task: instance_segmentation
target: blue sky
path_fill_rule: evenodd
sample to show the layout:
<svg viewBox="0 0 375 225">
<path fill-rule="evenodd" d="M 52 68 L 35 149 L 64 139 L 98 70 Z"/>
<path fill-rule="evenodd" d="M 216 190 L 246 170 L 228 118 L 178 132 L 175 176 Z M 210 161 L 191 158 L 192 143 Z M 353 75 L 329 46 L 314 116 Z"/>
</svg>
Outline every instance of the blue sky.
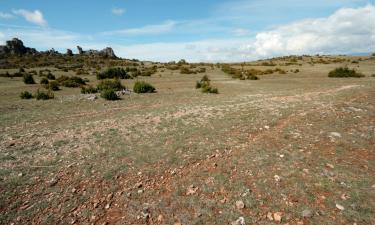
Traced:
<svg viewBox="0 0 375 225">
<path fill-rule="evenodd" d="M 375 0 L 210 0 L 139 0 L 135 1 L 125 0 L 94 1 L 78 0 L 53 1 L 48 0 L 0 0 L 0 44 L 12 37 L 19 37 L 29 46 L 42 50 L 53 48 L 63 51 L 67 48 L 75 49 L 75 45 L 81 45 L 84 49 L 111 46 L 120 57 L 137 58 L 144 60 L 166 61 L 184 58 L 190 61 L 243 61 L 289 54 L 313 54 L 320 53 L 331 54 L 375 52 Z M 341 35 L 338 41 L 334 35 Z"/>
</svg>

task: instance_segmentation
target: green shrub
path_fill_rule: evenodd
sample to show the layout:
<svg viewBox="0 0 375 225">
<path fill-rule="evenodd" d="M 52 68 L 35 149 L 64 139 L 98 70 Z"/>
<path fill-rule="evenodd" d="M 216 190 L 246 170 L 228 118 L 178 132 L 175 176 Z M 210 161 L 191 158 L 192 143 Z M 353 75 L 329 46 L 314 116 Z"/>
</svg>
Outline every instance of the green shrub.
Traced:
<svg viewBox="0 0 375 225">
<path fill-rule="evenodd" d="M 82 86 L 86 84 L 86 82 L 80 77 L 73 76 L 73 77 L 62 76 L 58 78 L 57 77 L 57 82 L 61 85 L 65 87 L 69 87 L 73 88 Z"/>
<path fill-rule="evenodd" d="M 329 71 L 328 77 L 335 78 L 342 78 L 353 77 L 357 78 L 364 77 L 364 75 L 360 73 L 357 73 L 354 69 L 350 69 L 346 67 L 339 67 L 341 68 L 336 68 L 336 69 L 330 72 Z"/>
<path fill-rule="evenodd" d="M 23 76 L 23 80 L 25 84 L 35 84 L 35 81 L 32 75 L 30 74 L 24 74 Z"/>
<path fill-rule="evenodd" d="M 113 100 L 118 100 L 119 98 L 116 93 L 115 90 L 111 89 L 105 89 L 101 91 L 100 96 L 105 99 L 108 100 L 115 101 Z"/>
<path fill-rule="evenodd" d="M 207 93 L 218 94 L 218 89 L 210 86 L 211 85 L 205 85 L 207 86 L 203 86 L 202 89 L 202 93 Z"/>
<path fill-rule="evenodd" d="M 201 82 L 197 81 L 196 82 L 196 86 L 195 87 L 196 89 L 200 89 L 202 87 Z"/>
<path fill-rule="evenodd" d="M 51 80 L 55 80 L 56 78 L 53 74 L 49 72 L 46 77 L 47 79 Z"/>
<path fill-rule="evenodd" d="M 120 79 L 132 79 L 132 75 L 131 77 L 123 68 L 119 68 L 120 67 L 116 68 L 110 68 L 103 72 L 97 74 L 97 78 L 98 80 L 109 79 L 117 78 Z"/>
<path fill-rule="evenodd" d="M 201 80 L 196 82 L 196 89 L 200 89 L 201 87 L 201 91 L 204 93 L 210 93 L 217 94 L 219 93 L 217 88 L 212 87 L 210 83 L 210 80 L 207 75 L 204 75 L 201 79 Z"/>
<path fill-rule="evenodd" d="M 42 78 L 40 81 L 40 85 L 41 84 L 47 85 L 49 82 L 50 81 L 46 78 Z"/>
<path fill-rule="evenodd" d="M 59 85 L 60 84 L 56 81 L 51 81 L 50 83 L 49 81 L 48 88 L 49 89 L 53 91 L 57 91 L 60 90 Z"/>
<path fill-rule="evenodd" d="M 32 94 L 31 93 L 27 91 L 24 91 L 20 93 L 20 98 L 23 99 L 29 99 L 33 98 Z"/>
<path fill-rule="evenodd" d="M 250 80 L 259 80 L 259 79 L 256 75 L 252 75 L 252 74 L 248 76 L 247 79 Z"/>
<path fill-rule="evenodd" d="M 38 89 L 35 95 L 35 98 L 38 100 L 44 100 L 53 99 L 54 97 L 54 95 L 52 91 L 50 90 L 49 89 L 46 93 L 46 91 L 42 91 Z"/>
<path fill-rule="evenodd" d="M 146 82 L 142 81 L 138 81 L 134 84 L 133 91 L 136 93 L 151 93 L 155 92 L 156 89 L 150 84 Z"/>
<path fill-rule="evenodd" d="M 93 87 L 90 85 L 88 86 L 82 86 L 81 89 L 81 93 L 84 94 L 91 94 L 96 93 L 98 92 L 97 88 Z"/>
<path fill-rule="evenodd" d="M 116 79 L 112 80 L 108 79 L 104 80 L 102 80 L 97 86 L 97 90 L 101 91 L 104 90 L 113 89 L 111 90 L 119 91 L 125 88 L 121 83 L 120 80 Z"/>
</svg>

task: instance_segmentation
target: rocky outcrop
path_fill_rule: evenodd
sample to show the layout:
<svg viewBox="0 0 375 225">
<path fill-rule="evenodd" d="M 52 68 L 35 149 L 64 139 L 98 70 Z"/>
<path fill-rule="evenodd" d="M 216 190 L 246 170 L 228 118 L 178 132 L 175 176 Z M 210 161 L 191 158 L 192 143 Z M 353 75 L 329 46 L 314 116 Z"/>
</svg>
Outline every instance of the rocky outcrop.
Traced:
<svg viewBox="0 0 375 225">
<path fill-rule="evenodd" d="M 78 54 L 84 54 L 84 53 L 83 49 L 79 46 L 77 46 Z"/>
<path fill-rule="evenodd" d="M 71 49 L 67 49 L 66 54 L 66 55 L 71 56 L 73 56 L 73 53 Z"/>
<path fill-rule="evenodd" d="M 22 41 L 16 38 L 11 39 L 13 40 L 6 41 L 6 45 L 0 46 L 0 56 L 19 55 L 17 56 L 28 55 L 44 54 L 47 55 L 59 55 L 60 53 L 53 49 L 47 51 L 39 52 L 36 49 L 32 48 L 25 47 Z M 77 46 L 78 54 L 82 55 L 95 56 L 103 57 L 108 58 L 117 58 L 112 48 L 108 47 L 104 49 L 99 51 L 97 50 L 90 50 L 84 51 L 81 46 Z M 67 49 L 66 55 L 70 56 L 74 55 L 72 51 L 73 50 Z"/>
<path fill-rule="evenodd" d="M 31 54 L 31 55 L 39 53 L 33 48 L 31 48 L 25 47 L 22 41 L 16 38 L 11 39 L 13 40 L 6 41 L 6 45 L 2 46 L 0 46 L 0 55 L 20 55 Z"/>
<path fill-rule="evenodd" d="M 114 52 L 112 48 L 108 47 L 104 49 L 99 51 L 97 50 L 90 49 L 90 50 L 85 51 L 79 46 L 77 46 L 78 53 L 81 55 L 85 55 L 98 56 L 110 58 L 117 58 L 117 57 Z"/>
<path fill-rule="evenodd" d="M 113 58 L 117 58 L 117 57 L 114 52 L 112 48 L 108 47 L 100 51 L 100 54 L 104 57 Z"/>
</svg>

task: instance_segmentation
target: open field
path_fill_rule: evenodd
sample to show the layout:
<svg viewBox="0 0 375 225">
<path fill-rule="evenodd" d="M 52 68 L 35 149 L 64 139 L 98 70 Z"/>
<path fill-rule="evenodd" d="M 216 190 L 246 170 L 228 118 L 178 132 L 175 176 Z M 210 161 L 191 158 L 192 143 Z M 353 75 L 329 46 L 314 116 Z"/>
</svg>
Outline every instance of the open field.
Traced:
<svg viewBox="0 0 375 225">
<path fill-rule="evenodd" d="M 132 93 L 118 101 L 90 100 L 76 88 L 65 88 L 55 93 L 55 99 L 46 101 L 19 99 L 19 93 L 24 90 L 35 92 L 39 85 L 24 85 L 22 77 L 10 78 L 0 77 L 0 224 L 184 224 L 229 224 L 241 217 L 249 224 L 375 224 L 375 76 L 375 60 L 370 58 L 351 65 L 367 76 L 363 78 L 327 78 L 328 72 L 348 62 L 316 63 L 312 65 L 307 61 L 300 64 L 271 66 L 246 64 L 241 67 L 264 70 L 279 67 L 286 71 L 300 69 L 298 73 L 260 75 L 257 81 L 233 79 L 216 67 L 206 66 L 212 84 L 219 89 L 219 95 L 204 94 L 193 87 L 203 74 L 184 74 L 166 69 L 148 77 L 140 77 L 156 86 L 157 93 L 140 95 Z M 94 75 L 82 75 L 93 84 L 97 83 Z M 121 80 L 124 85 L 131 88 L 135 80 Z M 50 68 L 55 75 L 70 74 Z M 34 76 L 38 84 L 40 77 Z"/>
</svg>

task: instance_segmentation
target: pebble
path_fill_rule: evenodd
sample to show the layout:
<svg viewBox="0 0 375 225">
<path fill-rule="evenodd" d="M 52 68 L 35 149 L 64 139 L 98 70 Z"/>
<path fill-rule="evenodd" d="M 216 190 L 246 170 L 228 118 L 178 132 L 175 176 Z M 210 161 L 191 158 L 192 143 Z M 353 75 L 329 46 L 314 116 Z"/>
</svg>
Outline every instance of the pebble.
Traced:
<svg viewBox="0 0 375 225">
<path fill-rule="evenodd" d="M 277 222 L 281 222 L 282 218 L 282 213 L 281 212 L 277 212 L 273 214 L 274 220 Z"/>
<path fill-rule="evenodd" d="M 236 200 L 235 206 L 236 204 L 236 208 L 240 210 L 240 209 L 244 209 L 245 207 L 245 205 L 243 201 L 241 200 L 237 201 Z"/>
<path fill-rule="evenodd" d="M 190 185 L 187 190 L 186 193 L 186 195 L 191 195 L 195 194 L 198 189 L 198 187 L 193 186 L 195 185 Z"/>
<path fill-rule="evenodd" d="M 232 222 L 231 225 L 245 225 L 245 221 L 244 217 L 239 217 L 237 220 Z"/>
<path fill-rule="evenodd" d="M 341 205 L 336 203 L 336 208 L 342 211 L 345 209 L 344 206 Z"/>
<path fill-rule="evenodd" d="M 305 209 L 302 213 L 302 217 L 308 218 L 312 217 L 312 211 L 308 209 Z"/>
</svg>

